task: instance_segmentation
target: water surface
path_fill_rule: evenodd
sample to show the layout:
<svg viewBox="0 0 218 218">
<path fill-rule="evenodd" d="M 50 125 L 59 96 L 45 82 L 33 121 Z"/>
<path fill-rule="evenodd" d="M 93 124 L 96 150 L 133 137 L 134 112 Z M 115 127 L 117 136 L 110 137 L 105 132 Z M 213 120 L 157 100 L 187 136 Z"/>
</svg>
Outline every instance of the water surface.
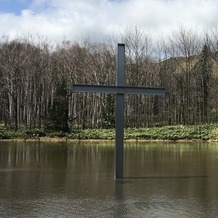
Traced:
<svg viewBox="0 0 218 218">
<path fill-rule="evenodd" d="M 163 143 L 157 142 L 153 143 L 126 143 L 124 158 L 124 180 L 114 181 L 114 146 L 112 142 L 70 142 L 66 143 L 30 142 L 6 142 L 0 141 L 0 217 L 6 218 L 17 217 L 27 218 L 46 217 L 50 218 L 71 217 L 165 217 L 187 217 L 204 218 L 217 217 L 218 211 L 218 144 L 208 143 Z"/>
</svg>

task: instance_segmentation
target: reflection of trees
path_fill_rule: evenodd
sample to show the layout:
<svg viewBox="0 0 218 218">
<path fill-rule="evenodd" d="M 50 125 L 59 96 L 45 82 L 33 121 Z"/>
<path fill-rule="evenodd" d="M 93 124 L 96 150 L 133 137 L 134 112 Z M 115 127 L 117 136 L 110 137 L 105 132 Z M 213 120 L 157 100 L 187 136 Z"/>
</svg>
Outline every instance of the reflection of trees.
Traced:
<svg viewBox="0 0 218 218">
<path fill-rule="evenodd" d="M 67 205 L 77 203 L 81 210 L 92 210 L 95 205 L 101 205 L 103 209 L 99 209 L 100 212 L 105 213 L 104 209 L 106 208 L 108 213 L 113 214 L 132 214 L 145 211 L 149 214 L 154 208 L 163 209 L 182 208 L 186 208 L 187 199 L 194 199 L 195 203 L 191 202 L 194 206 L 198 207 L 206 214 L 210 213 L 211 209 L 216 201 L 218 188 L 217 179 L 216 168 L 218 161 L 216 157 L 218 153 L 217 145 L 201 143 L 136 143 L 126 143 L 125 148 L 125 157 L 124 174 L 127 178 L 117 183 L 114 180 L 114 147 L 112 143 L 92 142 L 87 143 L 79 142 L 68 143 L 18 142 L 3 142 L 1 146 L 0 155 L 0 173 L 4 173 L 0 180 L 1 190 L 1 198 L 8 197 L 16 199 L 25 199 L 40 198 L 51 199 L 55 196 L 64 198 L 68 203 Z M 203 210 L 208 210 L 208 213 Z"/>
<path fill-rule="evenodd" d="M 153 143 L 149 146 L 140 145 L 140 142 L 136 145 L 130 145 L 125 153 L 125 165 L 124 170 L 126 167 L 132 175 L 130 176 L 167 176 L 171 177 L 176 176 L 196 176 L 207 175 L 207 163 L 210 161 L 208 156 L 208 152 L 212 152 L 205 149 L 205 145 L 199 144 L 195 145 L 191 144 L 172 144 L 174 143 L 165 144 Z M 194 160 L 194 163 L 191 161 Z"/>
<path fill-rule="evenodd" d="M 110 195 L 112 186 L 109 190 L 103 184 L 99 184 L 102 175 L 108 177 L 110 183 L 114 181 L 113 177 L 114 173 L 114 147 L 110 142 L 104 146 L 100 142 L 99 146 L 92 144 L 85 145 L 81 143 L 69 144 L 64 142 L 60 143 L 54 143 L 40 142 L 7 142 L 5 149 L 0 151 L 1 162 L 1 166 L 6 169 L 11 170 L 13 177 L 10 177 L 8 183 L 14 186 L 18 185 L 23 187 L 24 192 L 32 191 L 34 192 L 32 185 L 36 185 L 35 190 L 36 192 L 41 184 L 42 188 L 48 188 L 48 192 L 54 190 L 57 186 L 69 193 L 73 191 L 79 195 L 87 195 L 86 189 L 89 185 L 93 188 L 89 191 L 95 195 L 96 192 L 103 198 L 106 192 L 106 194 Z M 19 175 L 23 175 L 20 178 Z"/>
<path fill-rule="evenodd" d="M 62 164 L 66 165 L 65 160 L 67 156 L 67 151 L 64 149 L 58 149 L 58 147 L 53 146 L 53 149 L 49 144 L 40 142 L 36 141 L 38 142 L 17 142 L 11 143 L 8 147 L 7 153 L 8 155 L 3 157 L 4 159 L 4 163 L 7 163 L 7 167 L 17 168 L 22 167 L 22 168 L 39 167 L 54 167 L 64 165 Z"/>
</svg>

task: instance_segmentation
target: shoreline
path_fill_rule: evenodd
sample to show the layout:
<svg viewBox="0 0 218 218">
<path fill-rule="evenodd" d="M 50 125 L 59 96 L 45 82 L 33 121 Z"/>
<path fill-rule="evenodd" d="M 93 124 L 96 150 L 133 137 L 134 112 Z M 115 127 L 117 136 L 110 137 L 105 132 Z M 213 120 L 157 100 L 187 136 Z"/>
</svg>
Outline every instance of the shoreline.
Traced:
<svg viewBox="0 0 218 218">
<path fill-rule="evenodd" d="M 18 138 L 4 139 L 0 139 L 0 143 L 1 141 L 5 141 L 30 142 L 38 141 L 41 142 L 114 142 L 115 144 L 115 139 L 73 139 L 57 137 L 39 137 L 37 138 Z M 176 140 L 164 139 L 166 140 L 160 139 L 124 139 L 124 143 L 127 142 L 200 142 L 204 143 L 217 142 L 218 144 L 218 140 L 214 140 L 208 139 L 210 140 L 196 139 L 180 139 Z"/>
</svg>

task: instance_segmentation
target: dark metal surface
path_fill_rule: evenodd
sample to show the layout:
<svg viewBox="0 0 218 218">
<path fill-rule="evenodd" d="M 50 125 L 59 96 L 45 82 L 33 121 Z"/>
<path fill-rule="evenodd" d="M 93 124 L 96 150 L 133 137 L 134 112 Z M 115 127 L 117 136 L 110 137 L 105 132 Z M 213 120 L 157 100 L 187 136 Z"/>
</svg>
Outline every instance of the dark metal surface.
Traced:
<svg viewBox="0 0 218 218">
<path fill-rule="evenodd" d="M 95 85 L 84 85 L 74 84 L 72 87 L 72 92 L 81 92 L 96 93 L 100 93 L 123 94 L 132 94 L 151 95 L 165 95 L 165 88 L 159 88 L 141 87 L 137 87 L 121 86 L 118 85 L 116 86 Z"/>
</svg>

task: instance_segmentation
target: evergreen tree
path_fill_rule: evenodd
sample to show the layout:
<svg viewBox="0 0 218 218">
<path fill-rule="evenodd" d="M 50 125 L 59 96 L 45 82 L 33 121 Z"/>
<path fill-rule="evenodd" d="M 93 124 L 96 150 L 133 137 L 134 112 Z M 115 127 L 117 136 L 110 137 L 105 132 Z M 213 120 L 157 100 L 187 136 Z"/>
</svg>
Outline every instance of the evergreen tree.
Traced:
<svg viewBox="0 0 218 218">
<path fill-rule="evenodd" d="M 69 105 L 68 96 L 68 92 L 67 83 L 66 79 L 62 78 L 60 82 L 58 82 L 56 91 L 54 96 L 53 103 L 49 111 L 48 117 L 45 124 L 45 129 L 47 130 L 67 132 L 69 131 L 68 122 L 68 103 Z"/>
<path fill-rule="evenodd" d="M 103 108 L 102 109 L 103 113 L 102 111 L 102 127 L 105 128 L 115 128 L 115 96 L 114 96 L 111 94 L 106 94 Z"/>
<path fill-rule="evenodd" d="M 204 121 L 207 121 L 208 117 L 208 112 L 209 94 L 209 85 L 212 73 L 212 68 L 211 53 L 209 47 L 206 45 L 205 44 L 202 51 L 202 55 L 200 61 L 200 66 L 201 84 L 200 83 L 201 91 L 201 103 L 200 105 L 203 118 Z"/>
<path fill-rule="evenodd" d="M 213 63 L 211 57 L 211 52 L 209 47 L 205 44 L 202 50 L 200 58 L 196 65 L 194 70 L 195 72 L 196 78 L 195 76 L 196 84 L 197 109 L 198 113 L 197 115 L 198 117 L 200 122 L 208 122 L 208 115 L 209 109 L 208 105 L 209 105 L 210 85 L 212 74 Z"/>
</svg>

